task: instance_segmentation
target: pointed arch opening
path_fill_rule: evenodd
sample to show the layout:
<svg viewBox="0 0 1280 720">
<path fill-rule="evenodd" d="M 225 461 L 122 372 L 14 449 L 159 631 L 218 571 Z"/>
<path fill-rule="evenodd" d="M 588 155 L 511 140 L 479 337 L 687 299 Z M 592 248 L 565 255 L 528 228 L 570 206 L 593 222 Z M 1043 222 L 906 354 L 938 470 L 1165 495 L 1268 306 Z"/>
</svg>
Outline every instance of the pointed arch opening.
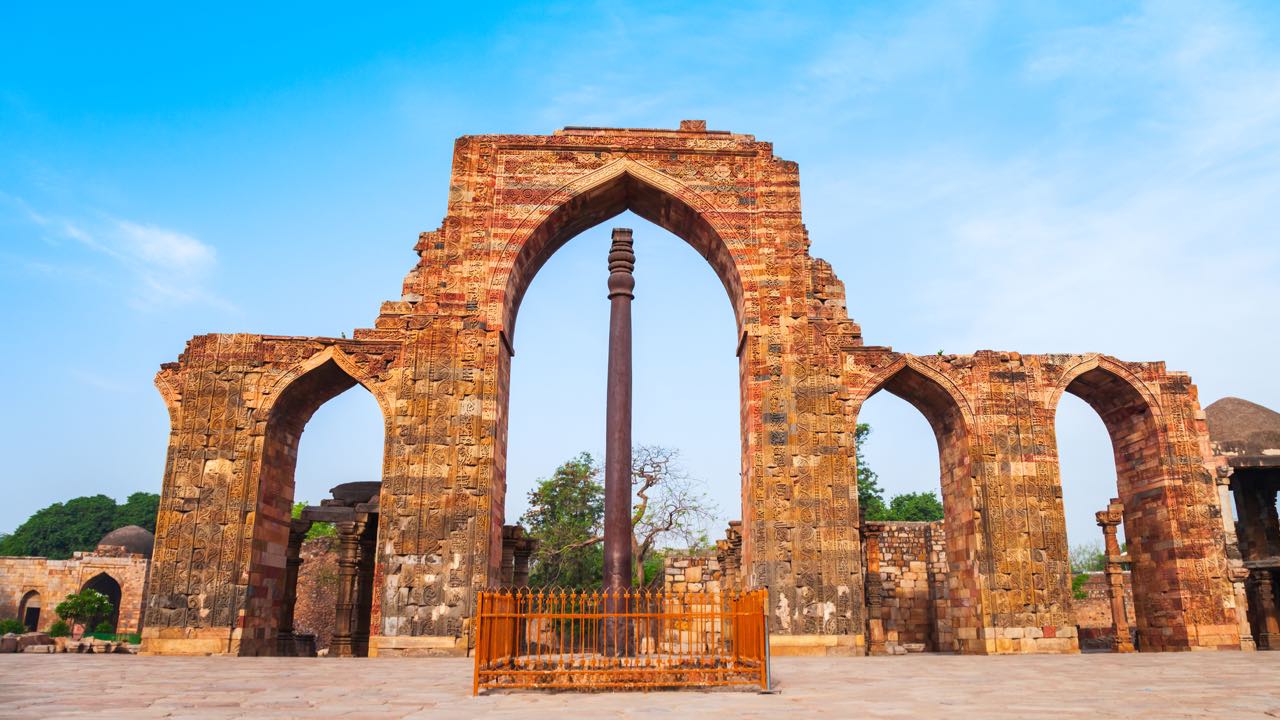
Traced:
<svg viewBox="0 0 1280 720">
<path fill-rule="evenodd" d="M 520 247 L 509 264 L 492 279 L 496 297 L 502 298 L 501 318 L 508 345 L 500 355 L 499 412 L 494 483 L 491 494 L 489 538 L 489 583 L 496 584 L 501 577 L 503 525 L 515 519 L 507 517 L 507 463 L 511 368 L 516 320 L 525 295 L 536 276 L 556 252 L 582 233 L 628 211 L 666 231 L 688 244 L 709 264 L 729 298 L 736 328 L 723 349 L 726 356 L 736 351 L 745 318 L 742 279 L 724 236 L 728 229 L 711 206 L 677 181 L 630 159 L 620 159 L 582 177 L 554 194 L 555 207 L 535 210 L 514 234 L 513 245 Z M 601 307 L 607 308 L 604 291 L 605 265 L 602 253 L 599 273 Z M 740 380 L 738 419 L 742 425 L 748 420 L 740 413 L 748 380 Z M 749 470 L 744 452 L 740 458 L 743 483 Z M 640 255 L 638 275 L 644 273 L 644 258 Z"/>
<path fill-rule="evenodd" d="M 1110 441 L 1115 473 L 1115 495 L 1124 507 L 1121 529 L 1130 570 L 1133 615 L 1136 622 L 1136 643 L 1141 650 L 1144 635 L 1154 631 L 1152 604 L 1155 597 L 1172 589 L 1160 575 L 1158 568 L 1174 561 L 1176 550 L 1169 535 L 1165 475 L 1162 465 L 1163 441 L 1161 436 L 1157 405 L 1146 390 L 1124 370 L 1098 358 L 1082 363 L 1068 372 L 1055 400 L 1055 443 L 1057 433 L 1056 418 L 1064 391 L 1082 400 L 1100 417 Z M 1102 499 L 1098 510 L 1105 509 L 1107 499 Z M 1062 484 L 1071 482 L 1073 478 L 1061 477 Z"/>
<path fill-rule="evenodd" d="M 39 629 L 42 607 L 42 601 L 41 594 L 36 590 L 30 590 L 23 595 L 19 603 L 18 618 L 31 633 Z"/>
<path fill-rule="evenodd" d="M 737 266 L 721 232 L 708 219 L 713 213 L 705 203 L 671 179 L 630 160 L 620 160 L 574 182 L 581 189 L 558 205 L 532 227 L 522 241 L 517 238 L 520 249 L 510 266 L 503 286 L 505 291 L 502 319 L 509 341 L 513 342 L 516 319 L 525 293 L 540 269 L 556 251 L 575 236 L 628 210 L 684 240 L 710 264 L 729 296 L 739 329 L 744 322 L 743 285 Z"/>
<path fill-rule="evenodd" d="M 925 368 L 903 359 L 896 362 L 871 383 L 871 388 L 857 405 L 860 422 L 863 403 L 883 390 L 912 405 L 927 421 L 936 441 L 943 522 L 918 526 L 908 522 L 873 523 L 868 526 L 883 525 L 885 531 L 876 542 L 884 562 L 880 567 L 880 579 L 888 601 L 879 610 L 889 642 L 922 642 L 927 649 L 942 651 L 971 650 L 956 629 L 980 627 L 976 604 L 980 601 L 979 556 L 981 530 L 975 520 L 974 486 L 971 453 L 971 412 L 962 394 Z M 898 574 L 911 566 L 923 575 L 906 584 Z"/>
<path fill-rule="evenodd" d="M 286 600 L 291 604 L 297 599 L 297 569 L 290 575 L 287 565 L 295 499 L 318 504 L 327 498 L 329 487 L 356 481 L 381 481 L 384 473 L 386 446 L 387 409 L 379 396 L 355 375 L 350 361 L 339 350 L 331 348 L 318 354 L 287 375 L 273 394 L 274 401 L 261 412 L 265 419 L 253 530 L 254 538 L 249 568 L 249 595 L 244 611 L 241 654 L 274 654 L 281 646 L 277 636 Z M 361 474 L 350 477 L 335 475 L 336 467 L 324 468 L 331 480 L 312 479 L 305 483 L 306 490 L 319 497 L 299 497 L 297 473 L 303 433 L 319 409 L 357 386 L 370 392 L 377 401 L 381 421 L 382 448 L 377 461 Z M 325 427 L 327 439 L 342 443 L 344 434 L 339 423 L 332 423 L 338 427 Z M 311 630 L 295 621 L 294 632 Z M 315 614 L 323 622 L 323 610 Z M 318 592 L 330 598 L 333 592 Z M 328 637 L 326 632 L 317 632 L 317 636 Z"/>
<path fill-rule="evenodd" d="M 113 632 L 117 629 L 120 611 L 120 604 L 122 597 L 122 589 L 120 583 L 110 575 L 105 572 L 100 572 L 92 577 L 81 586 L 81 592 L 88 590 L 94 590 L 106 596 L 112 607 L 110 615 L 101 620 L 110 624 Z M 86 628 L 86 632 L 93 632 L 95 628 Z"/>
</svg>

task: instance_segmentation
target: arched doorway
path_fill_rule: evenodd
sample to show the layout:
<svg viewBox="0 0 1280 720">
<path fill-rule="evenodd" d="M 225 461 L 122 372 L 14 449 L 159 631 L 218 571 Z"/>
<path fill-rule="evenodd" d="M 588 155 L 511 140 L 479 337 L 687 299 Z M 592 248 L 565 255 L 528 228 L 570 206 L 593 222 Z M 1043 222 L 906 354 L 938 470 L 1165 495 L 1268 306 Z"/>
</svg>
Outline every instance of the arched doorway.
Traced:
<svg viewBox="0 0 1280 720">
<path fill-rule="evenodd" d="M 1097 512 L 1106 510 L 1112 498 L 1117 496 L 1117 472 L 1112 440 L 1103 420 L 1086 401 L 1067 391 L 1060 399 L 1052 422 L 1056 441 L 1071 582 L 1070 604 L 1082 652 L 1111 651 L 1114 646 L 1113 618 L 1106 574 L 1105 536 L 1097 521 Z M 1124 602 L 1128 631 L 1135 627 L 1131 590 L 1132 583 L 1126 570 L 1122 576 L 1126 590 Z M 1124 545 L 1123 526 L 1116 537 L 1123 551 Z"/>
<path fill-rule="evenodd" d="M 1068 375 L 1062 390 L 1083 400 L 1100 417 L 1110 439 L 1114 459 L 1116 495 L 1124 508 L 1121 532 L 1127 544 L 1138 649 L 1153 642 L 1159 630 L 1153 622 L 1158 611 L 1154 600 L 1171 588 L 1159 569 L 1174 560 L 1175 551 L 1165 540 L 1169 534 L 1162 464 L 1164 445 L 1154 399 L 1134 380 L 1126 377 L 1122 370 L 1096 360 L 1082 364 Z"/>
<path fill-rule="evenodd" d="M 33 632 L 38 630 L 42 607 L 42 602 L 40 593 L 36 590 L 32 590 L 27 592 L 23 595 L 19 604 L 18 618 L 28 630 Z"/>
<path fill-rule="evenodd" d="M 118 626 L 122 593 L 120 583 L 104 571 L 91 578 L 81 586 L 81 591 L 94 590 L 106 596 L 112 607 L 111 614 L 100 621 L 110 623 L 113 633 Z M 89 627 L 85 632 L 92 632 L 97 628 Z"/>
<path fill-rule="evenodd" d="M 284 603 L 294 591 L 288 587 L 291 578 L 296 584 L 297 568 L 288 569 L 288 557 L 296 552 L 290 537 L 295 497 L 295 478 L 303 430 L 320 407 L 358 385 L 369 389 L 356 378 L 353 364 L 338 350 L 330 349 L 308 359 L 283 378 L 273 395 L 274 401 L 260 413 L 266 418 L 257 496 L 257 513 L 253 531 L 255 540 L 249 567 L 250 596 L 244 610 L 244 635 L 241 639 L 240 653 L 247 655 L 271 655 L 281 650 L 277 633 L 284 614 Z M 368 555 L 376 543 L 377 526 L 375 522 L 368 527 L 360 525 L 356 542 Z M 381 469 L 369 468 L 374 480 L 381 480 Z M 372 559 L 358 558 L 371 567 Z M 376 597 L 365 599 L 376 606 Z"/>
<path fill-rule="evenodd" d="M 866 388 L 857 392 L 860 418 L 862 403 L 883 389 L 912 405 L 927 420 L 936 441 L 944 527 L 920 528 L 919 538 L 912 537 L 914 528 L 900 530 L 891 539 L 876 522 L 864 525 L 868 572 L 868 620 L 885 622 L 887 627 L 911 621 L 909 617 L 896 615 L 894 608 L 901 609 L 897 598 L 889 598 L 892 604 L 882 604 L 877 590 L 893 578 L 880 567 L 879 558 L 892 563 L 919 545 L 914 551 L 923 555 L 924 575 L 920 580 L 929 588 L 919 604 L 927 619 L 922 625 L 917 617 L 910 640 L 922 642 L 929 649 L 969 652 L 979 651 L 976 634 L 958 631 L 961 627 L 975 630 L 983 625 L 981 603 L 951 603 L 951 596 L 981 599 L 982 573 L 990 568 L 979 565 L 977 538 L 983 531 L 975 526 L 973 472 L 970 466 L 970 412 L 967 399 L 926 369 L 902 358 L 892 363 L 868 383 Z M 929 568 L 928 556 L 937 533 L 944 533 L 945 566 Z M 873 651 L 885 652 L 884 644 L 892 641 L 871 627 L 868 642 Z M 904 547 L 889 549 L 891 541 Z"/>
</svg>

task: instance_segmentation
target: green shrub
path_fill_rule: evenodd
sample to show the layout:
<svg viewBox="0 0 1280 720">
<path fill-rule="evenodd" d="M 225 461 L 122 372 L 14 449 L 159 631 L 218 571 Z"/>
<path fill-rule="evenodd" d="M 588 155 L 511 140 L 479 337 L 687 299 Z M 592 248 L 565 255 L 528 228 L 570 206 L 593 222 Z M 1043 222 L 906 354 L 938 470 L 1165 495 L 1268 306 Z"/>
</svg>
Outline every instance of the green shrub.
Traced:
<svg viewBox="0 0 1280 720">
<path fill-rule="evenodd" d="M 96 625 L 93 631 L 96 634 L 111 635 L 115 633 L 115 628 L 113 624 L 107 621 L 102 621 Z"/>
<path fill-rule="evenodd" d="M 52 638 L 61 637 L 69 637 L 71 633 L 70 628 L 67 622 L 62 620 L 58 620 L 51 624 L 47 634 Z"/>
<path fill-rule="evenodd" d="M 1083 589 L 1084 584 L 1088 581 L 1089 575 L 1085 573 L 1076 574 L 1072 579 L 1072 594 L 1073 598 L 1079 600 L 1085 599 L 1089 596 Z"/>
<path fill-rule="evenodd" d="M 5 619 L 0 621 L 0 635 L 11 633 L 18 634 L 26 632 L 27 628 L 20 620 L 14 619 Z"/>
</svg>

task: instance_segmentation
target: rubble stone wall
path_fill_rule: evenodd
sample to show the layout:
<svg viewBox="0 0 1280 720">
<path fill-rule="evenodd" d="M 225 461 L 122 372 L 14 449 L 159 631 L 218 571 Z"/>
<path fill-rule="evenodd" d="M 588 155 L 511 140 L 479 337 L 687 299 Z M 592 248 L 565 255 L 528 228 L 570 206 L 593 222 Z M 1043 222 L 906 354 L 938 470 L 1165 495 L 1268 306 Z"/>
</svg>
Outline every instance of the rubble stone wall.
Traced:
<svg viewBox="0 0 1280 720">
<path fill-rule="evenodd" d="M 886 642 L 892 645 L 920 644 L 928 651 L 951 651 L 956 649 L 950 620 L 944 523 L 934 522 L 885 522 L 879 539 L 880 553 L 880 572 L 883 584 L 882 609 Z"/>
</svg>

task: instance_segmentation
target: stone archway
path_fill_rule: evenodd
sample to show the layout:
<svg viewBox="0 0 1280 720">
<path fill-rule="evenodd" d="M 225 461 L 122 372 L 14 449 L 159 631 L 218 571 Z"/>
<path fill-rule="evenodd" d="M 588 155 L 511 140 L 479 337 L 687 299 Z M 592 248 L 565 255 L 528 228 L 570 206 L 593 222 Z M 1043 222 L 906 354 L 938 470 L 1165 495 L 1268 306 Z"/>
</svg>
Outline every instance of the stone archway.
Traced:
<svg viewBox="0 0 1280 720">
<path fill-rule="evenodd" d="M 1130 369 L 1105 357 L 1090 357 L 1066 370 L 1051 401 L 1055 409 L 1064 391 L 1083 399 L 1100 416 L 1112 441 L 1116 472 L 1117 495 L 1123 507 L 1125 537 L 1131 566 L 1134 612 L 1137 620 L 1138 646 L 1143 649 L 1156 649 L 1188 642 L 1186 627 L 1170 626 L 1167 619 L 1178 614 L 1176 607 L 1184 603 L 1179 573 L 1171 572 L 1183 560 L 1203 552 L 1212 538 L 1180 537 L 1182 529 L 1168 521 L 1180 494 L 1191 492 L 1206 479 L 1210 488 L 1213 480 L 1201 466 L 1195 474 L 1204 478 L 1180 478 L 1175 474 L 1182 461 L 1169 455 L 1171 449 L 1159 400 Z"/>
<path fill-rule="evenodd" d="M 935 649 L 981 652 L 977 637 L 957 636 L 958 628 L 981 628 L 987 609 L 983 606 L 986 578 L 993 572 L 990 554 L 982 553 L 984 529 L 975 519 L 975 508 L 980 506 L 972 463 L 972 440 L 975 424 L 969 401 L 950 380 L 911 358 L 900 357 L 867 381 L 855 394 L 858 411 L 866 400 L 882 390 L 887 391 L 912 405 L 925 417 L 933 431 L 938 447 L 941 498 L 944 510 L 946 577 L 935 585 L 940 592 L 976 599 L 976 602 L 950 604 L 945 597 L 932 598 L 931 638 Z"/>
<path fill-rule="evenodd" d="M 549 135 L 467 135 L 455 143 L 446 215 L 439 229 L 419 235 L 416 263 L 404 279 L 399 300 L 384 302 L 373 327 L 356 329 L 349 339 L 236 334 L 198 336 L 156 376 L 172 421 L 143 642 L 149 652 L 273 653 L 273 625 L 289 527 L 282 502 L 301 425 L 321 402 L 358 381 L 377 396 L 387 422 L 378 533 L 380 614 L 369 645 L 379 655 L 466 653 L 475 593 L 500 581 L 509 375 L 520 298 L 542 263 L 571 236 L 628 208 L 685 239 L 707 259 L 726 288 L 738 324 L 743 485 L 742 582 L 768 588 L 775 652 L 862 653 L 865 610 L 854 452 L 856 416 L 862 397 L 880 386 L 916 398 L 945 441 L 944 467 L 956 468 L 952 504 L 967 495 L 972 506 L 957 572 L 968 579 L 951 603 L 973 609 L 972 625 L 955 628 L 964 652 L 1074 652 L 1051 398 L 1070 369 L 1097 356 L 981 351 L 971 355 L 911 356 L 863 344 L 860 327 L 846 313 L 844 287 L 827 263 L 809 254 L 809 239 L 801 218 L 798 165 L 774 156 L 771 144 L 688 120 L 676 130 L 567 128 Z M 1159 535 L 1193 543 L 1161 567 L 1186 607 L 1169 602 L 1160 649 L 1239 646 L 1231 589 L 1218 581 L 1223 528 L 1198 478 L 1208 446 L 1190 379 L 1157 363 L 1114 363 L 1152 388 L 1152 422 L 1140 430 L 1161 448 L 1170 515 L 1149 518 Z M 963 432 L 937 391 L 963 399 Z"/>
</svg>

